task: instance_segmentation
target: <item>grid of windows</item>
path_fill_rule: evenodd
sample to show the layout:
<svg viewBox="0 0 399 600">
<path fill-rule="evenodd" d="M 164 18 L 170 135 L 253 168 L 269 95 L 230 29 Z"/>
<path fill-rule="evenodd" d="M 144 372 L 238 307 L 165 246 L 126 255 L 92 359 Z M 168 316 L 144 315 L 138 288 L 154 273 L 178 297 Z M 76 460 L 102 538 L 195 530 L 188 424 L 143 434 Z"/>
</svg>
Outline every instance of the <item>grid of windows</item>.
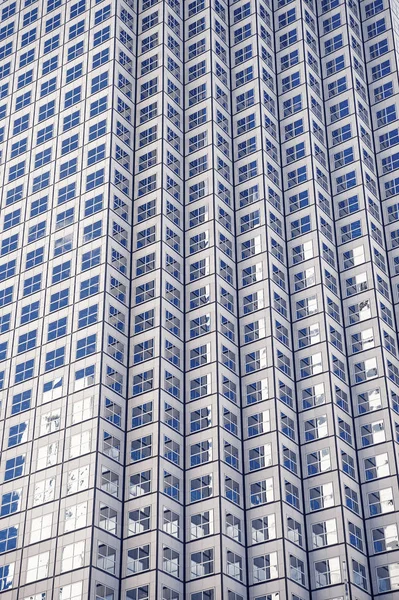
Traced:
<svg viewBox="0 0 399 600">
<path fill-rule="evenodd" d="M 334 598 L 390 592 L 398 588 L 397 565 L 389 552 L 397 546 L 396 524 L 378 516 L 398 510 L 394 444 L 399 443 L 399 362 L 395 304 L 399 303 L 399 176 L 396 47 L 399 42 L 395 8 L 385 0 L 236 0 L 161 0 L 27 0 L 5 1 L 0 10 L 0 146 L 2 170 L 0 269 L 0 415 L 4 430 L 0 471 L 4 484 L 0 549 L 6 559 L 0 569 L 0 592 L 21 585 L 27 598 L 47 600 L 45 578 L 54 578 L 57 598 L 72 600 L 152 599 L 241 600 L 250 596 L 261 600 L 301 600 L 317 589 L 333 586 Z M 54 555 L 40 542 L 58 537 Z M 19 516 L 31 498 L 24 527 Z M 99 535 L 91 552 L 93 526 Z M 74 569 L 74 578 L 58 577 Z M 376 569 L 371 557 L 381 555 Z"/>
</svg>

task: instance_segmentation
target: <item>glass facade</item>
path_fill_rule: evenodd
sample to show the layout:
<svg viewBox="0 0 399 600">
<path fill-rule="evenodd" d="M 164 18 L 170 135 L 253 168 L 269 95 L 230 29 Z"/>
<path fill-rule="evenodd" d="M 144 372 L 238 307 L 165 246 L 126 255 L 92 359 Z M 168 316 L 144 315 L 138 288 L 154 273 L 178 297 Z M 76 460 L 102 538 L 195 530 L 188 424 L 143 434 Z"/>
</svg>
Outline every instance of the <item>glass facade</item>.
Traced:
<svg viewBox="0 0 399 600">
<path fill-rule="evenodd" d="M 5 0 L 0 5 L 0 401 L 0 590 L 3 600 L 347 600 L 391 599 L 399 593 L 399 368 L 397 322 L 399 295 L 399 126 L 398 104 L 399 4 L 397 0 L 59 0 Z"/>
</svg>

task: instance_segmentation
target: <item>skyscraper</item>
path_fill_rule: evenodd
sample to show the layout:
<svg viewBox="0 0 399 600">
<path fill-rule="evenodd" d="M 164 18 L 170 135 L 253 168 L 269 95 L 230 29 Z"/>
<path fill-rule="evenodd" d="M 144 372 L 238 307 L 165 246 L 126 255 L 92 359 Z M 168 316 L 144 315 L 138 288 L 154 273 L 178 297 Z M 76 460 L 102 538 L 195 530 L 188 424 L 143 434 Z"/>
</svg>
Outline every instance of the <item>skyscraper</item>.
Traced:
<svg viewBox="0 0 399 600">
<path fill-rule="evenodd" d="M 399 108 L 398 104 L 399 2 L 395 0 L 82 0 L 7 0 L 0 5 L 0 138 L 1 142 L 0 345 L 1 428 L 0 583 L 1 600 L 387 600 L 399 598 L 399 371 L 397 326 L 399 294 Z"/>
</svg>

